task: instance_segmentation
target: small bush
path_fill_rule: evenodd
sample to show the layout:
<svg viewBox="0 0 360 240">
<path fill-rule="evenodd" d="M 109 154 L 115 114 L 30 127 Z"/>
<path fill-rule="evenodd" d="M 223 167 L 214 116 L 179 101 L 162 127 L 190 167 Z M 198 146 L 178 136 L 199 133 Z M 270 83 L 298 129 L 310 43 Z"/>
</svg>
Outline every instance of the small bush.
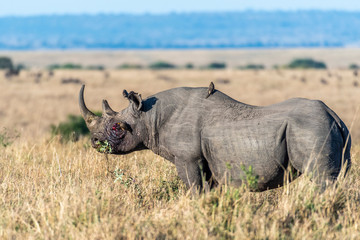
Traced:
<svg viewBox="0 0 360 240">
<path fill-rule="evenodd" d="M 239 69 L 248 70 L 260 70 L 265 69 L 265 66 L 261 64 L 248 64 L 244 66 L 240 66 Z"/>
<path fill-rule="evenodd" d="M 194 65 L 192 63 L 188 63 L 185 65 L 185 69 L 194 69 Z"/>
<path fill-rule="evenodd" d="M 89 131 L 84 120 L 82 117 L 83 116 L 69 115 L 67 119 L 67 121 L 59 123 L 56 127 L 56 125 L 51 125 L 50 128 L 51 133 L 53 136 L 58 135 L 62 136 L 61 137 L 61 141 L 66 141 L 64 142 L 72 141 L 76 141 L 78 140 L 80 136 L 84 136 L 89 134 Z M 101 112 L 96 112 L 95 114 L 99 116 L 101 116 Z"/>
<path fill-rule="evenodd" d="M 205 67 L 208 69 L 225 69 L 226 67 L 226 63 L 218 62 L 213 62 L 209 64 Z"/>
<path fill-rule="evenodd" d="M 278 70 L 282 67 L 277 64 L 276 64 L 272 66 L 273 69 Z"/>
<path fill-rule="evenodd" d="M 87 66 L 86 69 L 93 70 L 99 70 L 100 71 L 105 70 L 105 67 L 102 65 L 89 65 L 91 66 Z"/>
<path fill-rule="evenodd" d="M 52 64 L 48 66 L 47 69 L 51 70 L 60 69 L 61 67 L 61 65 L 57 64 Z"/>
<path fill-rule="evenodd" d="M 0 69 L 7 69 L 12 70 L 13 68 L 13 64 L 11 59 L 7 57 L 0 57 Z"/>
<path fill-rule="evenodd" d="M 62 67 L 64 69 L 80 69 L 84 68 L 79 64 L 67 63 L 65 64 L 63 64 Z"/>
<path fill-rule="evenodd" d="M 119 69 L 142 69 L 143 67 L 143 66 L 139 64 L 124 63 L 120 65 L 116 68 Z"/>
<path fill-rule="evenodd" d="M 18 64 L 15 66 L 15 70 L 18 71 L 20 71 L 26 69 L 26 66 L 23 64 Z"/>
<path fill-rule="evenodd" d="M 18 132 L 16 131 L 9 132 L 8 129 L 4 128 L 0 133 L 0 146 L 5 147 L 9 146 L 10 145 L 20 136 Z"/>
<path fill-rule="evenodd" d="M 353 70 L 357 70 L 360 69 L 360 66 L 354 63 L 353 63 L 349 65 L 349 69 Z"/>
<path fill-rule="evenodd" d="M 63 69 L 82 69 L 83 67 L 79 64 L 70 63 L 67 63 L 63 64 L 53 64 L 48 66 L 49 71 L 50 70 Z"/>
<path fill-rule="evenodd" d="M 148 68 L 157 70 L 160 69 L 173 69 L 177 67 L 173 64 L 166 62 L 162 61 L 158 61 L 158 62 L 153 63 L 148 66 L 150 67 Z"/>
<path fill-rule="evenodd" d="M 318 69 L 325 69 L 327 68 L 325 63 L 308 58 L 303 58 L 305 59 L 295 59 L 286 66 L 287 68 L 294 69 L 300 68 L 303 69 L 311 69 L 309 68 Z"/>
</svg>

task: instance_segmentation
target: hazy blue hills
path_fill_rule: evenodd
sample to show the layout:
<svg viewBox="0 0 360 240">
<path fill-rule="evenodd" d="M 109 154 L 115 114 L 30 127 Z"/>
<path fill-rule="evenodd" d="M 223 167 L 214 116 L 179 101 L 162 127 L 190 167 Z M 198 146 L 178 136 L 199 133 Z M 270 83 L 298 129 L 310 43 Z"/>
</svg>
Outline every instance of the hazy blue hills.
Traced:
<svg viewBox="0 0 360 240">
<path fill-rule="evenodd" d="M 360 46 L 360 12 L 324 11 L 304 11 L 290 12 L 276 11 L 272 12 L 260 11 L 246 11 L 242 12 L 218 13 L 176 13 L 156 15 L 148 14 L 139 15 L 121 14 L 77 15 L 62 15 L 19 17 L 0 17 L 0 49 L 90 49 L 113 48 L 126 49 L 131 48 L 135 49 L 168 48 L 222 48 L 269 47 L 327 47 Z"/>
</svg>

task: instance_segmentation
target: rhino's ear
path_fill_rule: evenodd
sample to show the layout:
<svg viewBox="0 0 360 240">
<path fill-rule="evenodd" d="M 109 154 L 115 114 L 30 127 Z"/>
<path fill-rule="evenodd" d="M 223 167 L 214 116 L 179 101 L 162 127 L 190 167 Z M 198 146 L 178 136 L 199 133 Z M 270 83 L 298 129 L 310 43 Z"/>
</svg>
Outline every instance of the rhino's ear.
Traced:
<svg viewBox="0 0 360 240">
<path fill-rule="evenodd" d="M 123 96 L 129 100 L 132 107 L 135 112 L 140 112 L 142 108 L 142 100 L 141 95 L 132 91 L 129 93 L 128 94 L 126 90 L 123 91 Z"/>
</svg>

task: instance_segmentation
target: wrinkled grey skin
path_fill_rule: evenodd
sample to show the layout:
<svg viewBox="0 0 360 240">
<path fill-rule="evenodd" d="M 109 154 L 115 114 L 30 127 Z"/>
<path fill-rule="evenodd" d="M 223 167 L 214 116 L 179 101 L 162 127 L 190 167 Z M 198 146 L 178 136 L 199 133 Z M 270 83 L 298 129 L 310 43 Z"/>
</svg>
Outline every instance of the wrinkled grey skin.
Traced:
<svg viewBox="0 0 360 240">
<path fill-rule="evenodd" d="M 308 173 L 321 184 L 331 182 L 337 178 L 342 166 L 350 167 L 350 153 L 351 141 L 348 129 L 339 117 L 321 101 L 296 98 L 272 105 L 263 107 L 248 105 L 237 101 L 219 91 L 215 90 L 208 96 L 209 88 L 177 88 L 158 93 L 144 100 L 137 94 L 124 92 L 124 96 L 130 100 L 129 106 L 120 112 L 114 112 L 104 99 L 103 104 L 103 114 L 101 118 L 94 115 L 87 109 L 83 100 L 84 85 L 80 92 L 80 109 L 90 131 L 93 147 L 98 148 L 100 144 L 107 140 L 111 147 L 111 154 L 125 154 L 136 150 L 149 149 L 175 164 L 179 176 L 187 186 L 198 190 L 204 187 L 213 187 L 226 181 L 235 186 L 241 185 L 246 177 L 245 171 L 251 166 L 253 170 L 252 174 L 257 178 L 257 184 L 252 190 L 261 191 L 278 187 L 283 185 L 286 170 L 291 169 L 299 174 Z"/>
</svg>

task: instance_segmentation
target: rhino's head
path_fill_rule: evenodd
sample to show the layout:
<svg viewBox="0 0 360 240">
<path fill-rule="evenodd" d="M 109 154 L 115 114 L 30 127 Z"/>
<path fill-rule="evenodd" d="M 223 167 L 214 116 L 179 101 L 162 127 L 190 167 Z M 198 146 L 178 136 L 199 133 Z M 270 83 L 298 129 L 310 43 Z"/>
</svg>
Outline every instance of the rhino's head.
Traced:
<svg viewBox="0 0 360 240">
<path fill-rule="evenodd" d="M 125 89 L 122 95 L 130 101 L 129 106 L 120 112 L 116 112 L 111 109 L 107 101 L 103 99 L 102 106 L 103 111 L 101 117 L 97 116 L 86 107 L 84 100 L 84 90 L 85 86 L 83 85 L 80 91 L 79 98 L 80 111 L 91 134 L 91 140 L 92 146 L 100 152 L 116 154 L 125 154 L 137 150 L 144 149 L 143 141 L 146 134 L 146 130 L 140 119 L 142 106 L 142 100 L 139 94 L 133 92 L 127 93 Z"/>
</svg>

